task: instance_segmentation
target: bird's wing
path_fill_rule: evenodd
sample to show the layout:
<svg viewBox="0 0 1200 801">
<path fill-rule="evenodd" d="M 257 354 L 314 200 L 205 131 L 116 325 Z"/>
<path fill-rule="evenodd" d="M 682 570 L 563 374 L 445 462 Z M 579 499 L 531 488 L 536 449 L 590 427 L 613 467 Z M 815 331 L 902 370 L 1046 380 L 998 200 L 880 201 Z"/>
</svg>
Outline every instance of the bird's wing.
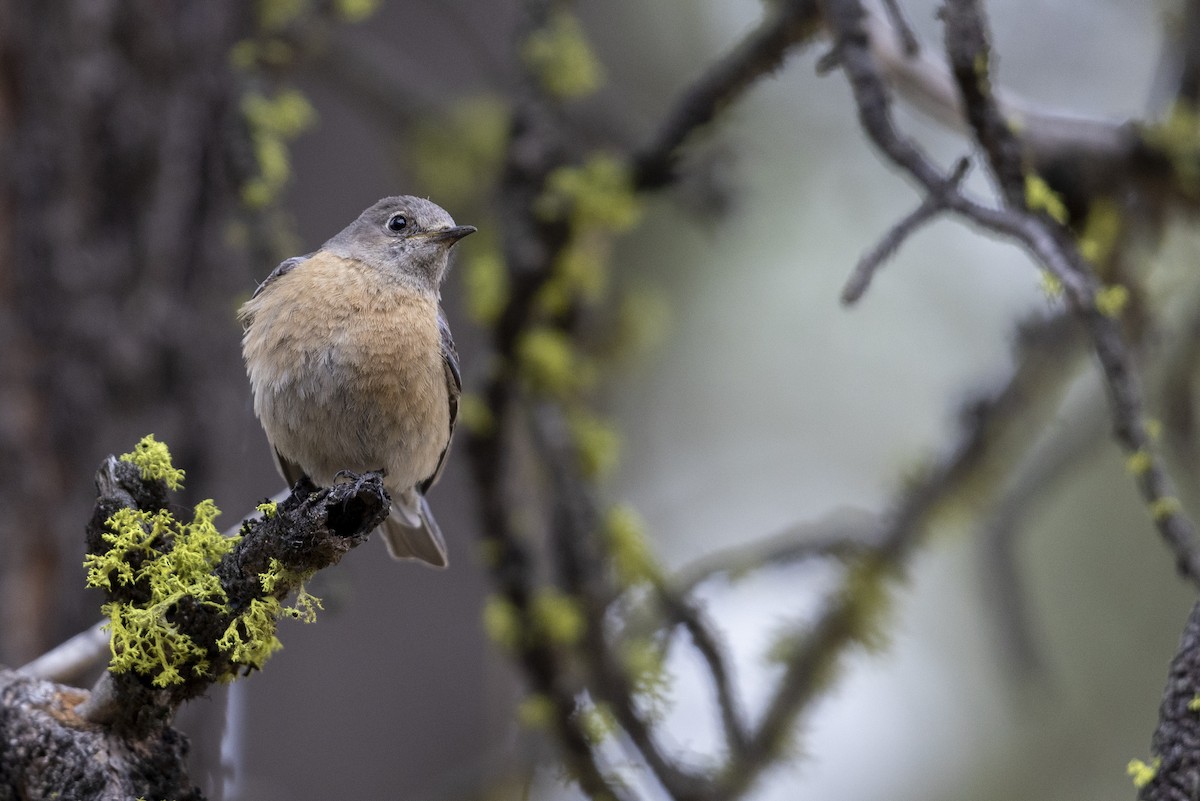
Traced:
<svg viewBox="0 0 1200 801">
<path fill-rule="evenodd" d="M 441 454 L 436 468 L 433 474 L 418 486 L 423 495 L 439 478 L 445 463 L 452 435 L 457 421 L 459 402 L 462 390 L 462 381 L 457 352 L 448 323 L 440 306 L 438 312 L 438 323 L 442 358 L 448 395 L 449 411 L 449 427 L 446 444 Z"/>
<path fill-rule="evenodd" d="M 303 256 L 292 257 L 283 261 L 261 282 L 252 295 L 250 300 L 245 303 L 238 312 L 238 318 L 242 325 L 244 331 L 248 330 L 253 321 L 254 311 L 254 301 L 268 285 L 314 255 L 312 252 Z"/>
<path fill-rule="evenodd" d="M 256 297 L 263 292 L 266 287 L 275 280 L 289 272 L 297 266 L 313 256 L 315 252 L 300 256 L 292 257 L 287 259 L 282 262 L 262 281 L 253 294 L 252 298 Z"/>
<path fill-rule="evenodd" d="M 272 453 L 279 473 L 285 480 L 289 488 L 292 488 L 305 474 L 302 468 L 297 464 L 287 459 L 281 455 L 277 449 L 272 448 Z"/>
</svg>

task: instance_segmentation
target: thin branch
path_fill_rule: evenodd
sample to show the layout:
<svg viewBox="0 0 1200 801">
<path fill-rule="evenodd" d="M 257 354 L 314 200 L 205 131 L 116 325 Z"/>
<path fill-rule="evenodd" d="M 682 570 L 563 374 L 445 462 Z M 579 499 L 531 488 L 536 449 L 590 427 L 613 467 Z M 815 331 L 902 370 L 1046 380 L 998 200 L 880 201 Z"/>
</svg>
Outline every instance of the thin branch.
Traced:
<svg viewBox="0 0 1200 801">
<path fill-rule="evenodd" d="M 531 426 L 535 442 L 554 488 L 554 505 L 552 540 L 564 586 L 587 610 L 588 625 L 582 655 L 591 675 L 591 691 L 608 704 L 617 719 L 662 787 L 677 801 L 703 798 L 704 778 L 675 763 L 659 746 L 651 725 L 637 705 L 633 686 L 624 668 L 614 657 L 614 650 L 605 635 L 603 624 L 605 601 L 613 595 L 605 569 L 605 561 L 597 539 L 600 527 L 599 505 L 580 475 L 574 449 L 561 408 L 554 404 L 538 403 L 531 410 Z"/>
<path fill-rule="evenodd" d="M 859 510 L 844 510 L 825 519 L 793 526 L 778 534 L 748 544 L 735 546 L 710 553 L 675 571 L 668 581 L 674 593 L 686 597 L 702 584 L 721 576 L 745 574 L 755 570 L 785 566 L 801 561 L 818 558 L 845 559 L 861 555 L 871 547 L 868 537 L 878 529 L 878 516 Z"/>
<path fill-rule="evenodd" d="M 818 32 L 819 6 L 815 0 L 781 0 L 771 15 L 749 34 L 727 55 L 710 68 L 674 105 L 652 141 L 633 157 L 633 184 L 638 191 L 659 189 L 674 181 L 681 147 L 693 133 L 713 120 L 721 111 L 742 94 L 759 78 L 777 69 L 793 46 L 810 38 Z"/>
<path fill-rule="evenodd" d="M 1071 234 L 1043 213 L 1033 213 L 1024 208 L 1023 192 L 1015 200 L 1021 204 L 998 210 L 970 199 L 959 190 L 947 193 L 947 206 L 968 221 L 1017 241 L 1062 283 L 1067 300 L 1088 331 L 1106 378 L 1117 440 L 1129 454 L 1145 454 L 1146 469 L 1137 474 L 1137 484 L 1160 533 L 1176 557 L 1180 572 L 1200 584 L 1200 554 L 1192 523 L 1178 507 L 1173 488 L 1146 431 L 1141 388 L 1128 346 L 1117 320 L 1099 311 L 1095 299 L 1102 287 L 1086 262 L 1080 257 Z M 840 60 L 853 89 L 863 129 L 891 161 L 905 169 L 928 192 L 940 191 L 945 182 L 937 169 L 912 141 L 898 134 L 890 115 L 890 99 L 872 61 L 863 22 L 864 12 L 858 0 L 828 0 L 829 20 L 837 38 Z M 1010 146 L 1015 136 L 1009 128 L 993 124 L 998 116 L 989 92 L 971 92 L 967 97 L 990 108 L 969 113 L 990 144 L 985 149 L 1001 181 L 1006 197 L 1018 195 L 1013 184 L 1014 167 L 1006 160 L 1019 158 L 1020 149 Z M 969 26 L 974 5 L 960 2 L 947 5 L 948 40 L 953 49 L 972 42 Z M 952 55 L 951 61 L 975 64 L 978 52 L 966 50 Z M 961 80 L 980 81 L 979 75 L 958 70 Z"/>
<path fill-rule="evenodd" d="M 1094 164 L 1097 171 L 1106 171 L 1113 180 L 1130 176 L 1129 169 L 1112 169 L 1117 165 L 1131 165 L 1139 149 L 1136 127 L 1120 121 L 1054 111 L 1041 107 L 1001 86 L 994 86 L 992 91 L 1003 119 L 1020 122 L 1022 141 L 1032 161 L 1040 163 L 1067 158 Z M 964 133 L 970 130 L 955 81 L 944 59 L 927 51 L 915 55 L 908 53 L 903 33 L 882 14 L 866 9 L 862 27 L 879 76 L 909 104 L 946 127 Z"/>
<path fill-rule="evenodd" d="M 918 55 L 920 51 L 920 45 L 912 28 L 899 4 L 899 0 L 883 0 L 883 7 L 889 21 L 899 37 L 902 47 L 902 51 L 905 57 L 910 59 Z"/>
<path fill-rule="evenodd" d="M 1088 375 L 1089 390 L 1077 405 L 1059 414 L 1060 425 L 1046 427 L 1045 437 L 1032 445 L 1012 471 L 998 497 L 985 512 L 980 527 L 980 558 L 983 589 L 989 601 L 987 607 L 999 630 L 998 651 L 1001 657 L 1023 677 L 1041 673 L 1042 661 L 1035 639 L 1016 551 L 1019 538 L 1025 529 L 1026 518 L 1038 503 L 1054 492 L 1075 467 L 1094 453 L 1103 442 L 1107 412 L 1099 377 Z M 1060 365 L 1059 372 L 1069 375 Z"/>
<path fill-rule="evenodd" d="M 693 603 L 672 592 L 665 583 L 656 583 L 656 596 L 669 618 L 681 624 L 689 634 L 696 649 L 704 660 L 713 682 L 727 746 L 731 753 L 731 760 L 739 760 L 744 756 L 749 746 L 749 736 L 742 706 L 734 688 L 732 668 L 728 663 L 723 644 L 704 612 Z"/>
<path fill-rule="evenodd" d="M 99 622 L 88 629 L 76 635 L 18 669 L 17 673 L 63 684 L 76 681 L 105 661 L 109 652 L 109 634 L 104 628 L 104 622 Z"/>
<path fill-rule="evenodd" d="M 895 224 L 875 247 L 861 258 L 842 291 L 841 299 L 843 304 L 851 305 L 857 302 L 867 290 L 875 274 L 906 240 L 920 228 L 948 209 L 946 198 L 948 192 L 956 190 L 968 171 L 971 162 L 964 157 L 958 163 L 941 191 L 929 193 L 915 210 Z"/>
</svg>

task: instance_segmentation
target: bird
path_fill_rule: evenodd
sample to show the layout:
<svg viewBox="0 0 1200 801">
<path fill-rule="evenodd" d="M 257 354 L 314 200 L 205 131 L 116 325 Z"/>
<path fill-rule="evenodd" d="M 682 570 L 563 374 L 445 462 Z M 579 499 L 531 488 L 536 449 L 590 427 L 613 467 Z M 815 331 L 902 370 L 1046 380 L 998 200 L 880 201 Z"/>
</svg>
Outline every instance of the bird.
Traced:
<svg viewBox="0 0 1200 801">
<path fill-rule="evenodd" d="M 425 496 L 444 468 L 457 417 L 462 382 L 457 351 L 439 298 L 453 245 L 478 229 L 456 224 L 449 213 L 429 200 L 412 196 L 393 196 L 380 199 L 314 252 L 282 261 L 264 280 L 237 314 L 243 326 L 243 355 L 252 392 L 254 410 L 272 448 L 278 470 L 291 487 L 305 475 L 318 486 L 331 486 L 342 474 L 380 471 L 393 504 L 379 529 L 393 559 L 414 559 L 438 568 L 448 566 L 447 547 Z"/>
</svg>

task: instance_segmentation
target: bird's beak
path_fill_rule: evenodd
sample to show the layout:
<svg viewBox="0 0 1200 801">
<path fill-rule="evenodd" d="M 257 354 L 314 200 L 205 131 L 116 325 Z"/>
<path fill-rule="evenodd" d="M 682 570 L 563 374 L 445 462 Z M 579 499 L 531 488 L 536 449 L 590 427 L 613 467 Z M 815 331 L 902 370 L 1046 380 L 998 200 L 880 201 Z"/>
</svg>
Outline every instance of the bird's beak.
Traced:
<svg viewBox="0 0 1200 801">
<path fill-rule="evenodd" d="M 462 225 L 429 232 L 425 237 L 430 241 L 452 245 L 462 238 L 477 231 L 476 227 L 468 225 Z"/>
</svg>

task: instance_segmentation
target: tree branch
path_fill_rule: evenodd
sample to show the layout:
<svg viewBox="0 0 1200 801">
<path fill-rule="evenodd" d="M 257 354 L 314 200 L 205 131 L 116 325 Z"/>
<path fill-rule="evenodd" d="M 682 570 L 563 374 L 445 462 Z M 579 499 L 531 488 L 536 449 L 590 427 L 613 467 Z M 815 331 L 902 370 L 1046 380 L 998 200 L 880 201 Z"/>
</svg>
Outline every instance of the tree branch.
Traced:
<svg viewBox="0 0 1200 801">
<path fill-rule="evenodd" d="M 782 0 L 768 17 L 727 55 L 716 63 L 675 103 L 653 140 L 633 156 L 633 184 L 638 191 L 659 189 L 674 181 L 682 145 L 698 129 L 709 123 L 727 106 L 746 91 L 755 80 L 779 67 L 792 47 L 814 35 L 818 31 L 819 5 L 815 0 Z"/>
<path fill-rule="evenodd" d="M 1015 183 L 1020 172 L 1020 150 L 1013 132 L 1003 123 L 990 92 L 974 86 L 988 78 L 966 67 L 986 60 L 986 39 L 973 2 L 950 2 L 946 16 L 948 46 L 960 82 L 973 84 L 963 90 L 968 103 L 981 107 L 968 112 L 1009 205 L 1002 209 L 988 207 L 956 191 L 947 192 L 946 206 L 970 222 L 1014 240 L 1034 256 L 1062 285 L 1069 305 L 1086 327 L 1106 378 L 1116 439 L 1129 454 L 1138 454 L 1142 466 L 1135 480 L 1162 538 L 1175 554 L 1181 574 L 1200 584 L 1200 555 L 1191 521 L 1180 510 L 1170 481 L 1146 431 L 1141 388 L 1129 349 L 1117 319 L 1099 310 L 1095 300 L 1103 287 L 1079 253 L 1071 233 L 1046 215 L 1026 209 L 1023 189 L 1018 192 Z M 854 92 L 864 130 L 889 159 L 906 170 L 928 192 L 943 191 L 946 181 L 918 147 L 896 131 L 890 115 L 890 99 L 872 60 L 863 21 L 865 15 L 858 0 L 827 0 L 829 21 L 836 35 L 839 58 Z"/>
</svg>

